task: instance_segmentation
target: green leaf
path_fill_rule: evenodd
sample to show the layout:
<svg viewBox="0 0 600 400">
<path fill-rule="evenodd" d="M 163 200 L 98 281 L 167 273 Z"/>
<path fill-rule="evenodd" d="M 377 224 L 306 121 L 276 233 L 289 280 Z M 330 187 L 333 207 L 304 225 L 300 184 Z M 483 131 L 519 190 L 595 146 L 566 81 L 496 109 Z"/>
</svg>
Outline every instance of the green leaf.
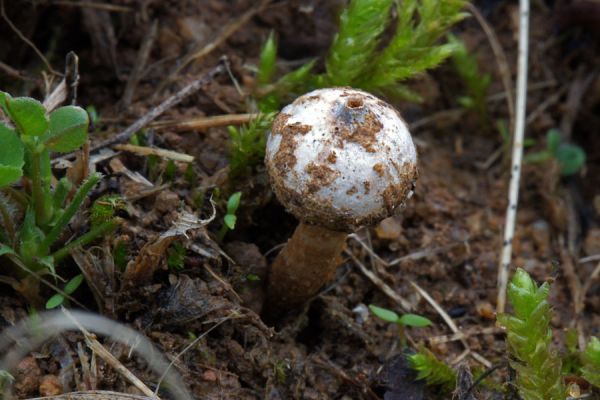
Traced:
<svg viewBox="0 0 600 400">
<path fill-rule="evenodd" d="M 227 213 L 234 215 L 237 210 L 239 206 L 242 193 L 243 192 L 239 191 L 230 196 L 228 200 L 227 207 Z"/>
<path fill-rule="evenodd" d="M 58 294 L 53 295 L 47 302 L 45 306 L 47 310 L 53 309 L 63 304 L 63 303 L 65 299 L 62 294 Z"/>
<path fill-rule="evenodd" d="M 404 314 L 398 319 L 397 323 L 405 326 L 418 327 L 423 327 L 427 326 L 432 325 L 432 321 L 426 318 L 419 315 L 413 314 Z"/>
<path fill-rule="evenodd" d="M 548 130 L 546 139 L 547 143 L 547 148 L 550 153 L 555 154 L 556 154 L 560 144 L 561 136 L 560 131 L 557 129 L 552 129 Z"/>
<path fill-rule="evenodd" d="M 269 35 L 267 40 L 263 46 L 261 50 L 259 67 L 257 75 L 257 81 L 259 85 L 263 85 L 271 82 L 275 74 L 276 68 L 277 46 L 274 36 L 273 30 Z"/>
<path fill-rule="evenodd" d="M 0 123 L 0 187 L 7 186 L 19 180 L 23 174 L 24 156 L 24 146 L 15 131 Z"/>
<path fill-rule="evenodd" d="M 231 230 L 232 230 L 235 228 L 236 220 L 237 222 L 237 218 L 236 216 L 231 214 L 227 214 L 226 216 L 225 214 L 224 221 L 225 225 Z"/>
<path fill-rule="evenodd" d="M 5 254 L 16 254 L 15 252 L 10 246 L 0 243 L 0 256 L 4 255 Z"/>
<path fill-rule="evenodd" d="M 65 293 L 70 295 L 71 294 L 80 286 L 84 278 L 82 274 L 79 274 L 74 277 L 65 285 L 64 290 Z"/>
<path fill-rule="evenodd" d="M 374 315 L 383 320 L 387 322 L 393 323 L 397 323 L 399 320 L 399 316 L 394 311 L 376 306 L 374 305 L 369 305 L 369 308 Z"/>
<path fill-rule="evenodd" d="M 585 163 L 586 159 L 586 154 L 582 148 L 573 144 L 563 143 L 559 145 L 559 146 L 555 154 L 555 156 L 561 167 L 561 175 L 566 176 L 575 174 Z"/>
<path fill-rule="evenodd" d="M 23 135 L 34 136 L 39 136 L 45 133 L 48 128 L 48 121 L 46 115 L 46 111 L 42 103 L 32 98 L 27 97 L 11 98 L 6 97 L 7 112 L 15 125 L 19 133 Z"/>
<path fill-rule="evenodd" d="M 11 97 L 8 93 L 1 91 L 0 92 L 0 109 L 2 109 L 7 116 L 9 115 L 8 110 L 6 105 L 7 99 L 11 98 Z"/>
<path fill-rule="evenodd" d="M 39 257 L 37 258 L 37 262 L 41 265 L 47 268 L 47 269 L 52 276 L 63 281 L 64 283 L 64 279 L 59 276 L 56 272 L 55 268 L 54 259 L 50 256 L 42 256 L 44 257 Z"/>
<path fill-rule="evenodd" d="M 83 145 L 87 138 L 87 132 L 89 123 L 88 114 L 82 108 L 74 106 L 66 106 L 57 109 L 50 114 L 49 132 L 43 139 L 46 145 L 50 150 L 58 152 L 68 152 L 77 150 Z"/>
</svg>

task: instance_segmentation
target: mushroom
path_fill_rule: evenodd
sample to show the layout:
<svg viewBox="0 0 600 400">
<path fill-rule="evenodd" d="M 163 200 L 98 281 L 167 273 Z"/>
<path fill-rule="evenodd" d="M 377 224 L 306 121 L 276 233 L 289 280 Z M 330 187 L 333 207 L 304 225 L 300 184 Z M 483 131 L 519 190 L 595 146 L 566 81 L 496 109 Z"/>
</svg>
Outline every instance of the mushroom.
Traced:
<svg viewBox="0 0 600 400">
<path fill-rule="evenodd" d="M 299 306 L 316 294 L 323 285 L 332 281 L 341 258 L 347 234 L 363 226 L 369 226 L 395 214 L 412 194 L 417 176 L 416 151 L 406 124 L 396 109 L 369 93 L 349 88 L 328 88 L 313 91 L 300 97 L 281 111 L 275 119 L 267 143 L 265 162 L 273 190 L 278 200 L 301 221 L 292 237 L 273 262 L 269 277 L 266 309 L 267 315 L 282 312 Z"/>
</svg>

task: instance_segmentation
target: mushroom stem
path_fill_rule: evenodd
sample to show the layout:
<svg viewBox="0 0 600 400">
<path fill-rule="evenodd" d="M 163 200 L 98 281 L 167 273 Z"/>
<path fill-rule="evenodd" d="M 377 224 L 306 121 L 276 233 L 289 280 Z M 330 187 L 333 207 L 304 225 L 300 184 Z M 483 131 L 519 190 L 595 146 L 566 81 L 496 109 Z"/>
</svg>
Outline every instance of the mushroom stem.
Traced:
<svg viewBox="0 0 600 400">
<path fill-rule="evenodd" d="M 344 248 L 347 233 L 331 230 L 318 226 L 300 223 L 291 238 L 272 264 L 269 277 L 267 309 L 266 313 L 272 315 L 281 313 L 301 305 L 317 293 L 322 286 L 332 281 L 335 276 L 336 268 L 341 260 L 341 253 Z"/>
</svg>

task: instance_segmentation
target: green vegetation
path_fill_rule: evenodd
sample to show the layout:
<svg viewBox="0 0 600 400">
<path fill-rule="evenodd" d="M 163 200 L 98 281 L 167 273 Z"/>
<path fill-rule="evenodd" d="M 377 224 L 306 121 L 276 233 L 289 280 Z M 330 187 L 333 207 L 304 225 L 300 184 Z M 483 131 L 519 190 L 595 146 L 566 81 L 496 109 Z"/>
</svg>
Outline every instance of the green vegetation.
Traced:
<svg viewBox="0 0 600 400">
<path fill-rule="evenodd" d="M 446 364 L 438 359 L 434 354 L 422 345 L 415 354 L 408 356 L 409 361 L 411 368 L 418 372 L 417 379 L 420 380 L 425 380 L 426 384 L 432 386 L 441 386 L 443 390 L 449 393 L 454 390 L 456 383 L 456 372 Z"/>
<path fill-rule="evenodd" d="M 266 114 L 261 114 L 249 124 L 238 128 L 233 126 L 228 127 L 229 135 L 231 140 L 230 167 L 230 176 L 235 177 L 242 176 L 247 173 L 249 169 L 263 161 L 265 154 L 267 131 L 269 130 L 276 113 L 268 113 Z"/>
<path fill-rule="evenodd" d="M 590 383 L 600 389 L 600 341 L 597 337 L 592 337 L 590 341 L 587 345 L 585 350 L 582 356 L 583 366 L 581 367 L 581 371 L 582 377 Z"/>
<path fill-rule="evenodd" d="M 400 3 L 390 0 L 352 0 L 340 16 L 338 33 L 335 37 L 325 61 L 325 72 L 313 73 L 316 62 L 312 60 L 277 79 L 277 45 L 274 35 L 270 34 L 261 51 L 257 75 L 257 86 L 255 92 L 258 110 L 268 115 L 260 117 L 248 126 L 240 129 L 230 128 L 230 135 L 233 141 L 231 156 L 231 176 L 236 176 L 241 171 L 259 164 L 263 160 L 265 138 L 274 116 L 283 103 L 313 89 L 336 86 L 350 86 L 395 99 L 420 100 L 420 96 L 406 87 L 402 82 L 438 65 L 451 55 L 459 47 L 454 42 L 439 43 L 452 26 L 467 16 L 463 10 L 467 0 L 406 0 Z M 391 26 L 393 6 L 398 14 L 395 26 Z M 383 38 L 383 31 L 393 30 L 392 38 Z"/>
<path fill-rule="evenodd" d="M 401 316 L 391 310 L 373 305 L 369 305 L 369 308 L 374 315 L 387 322 L 396 324 L 398 326 L 400 342 L 402 347 L 406 347 L 406 342 L 405 327 L 425 327 L 431 325 L 432 323 L 429 319 L 415 314 L 405 314 Z"/>
<path fill-rule="evenodd" d="M 533 400 L 537 399 L 556 400 L 565 398 L 565 388 L 562 380 L 561 371 L 562 362 L 556 351 L 552 347 L 552 332 L 550 325 L 552 315 L 548 297 L 550 287 L 547 282 L 538 287 L 529 275 L 523 269 L 518 269 L 508 286 L 508 298 L 513 307 L 513 313 L 497 315 L 498 324 L 506 329 L 508 349 L 513 359 L 511 365 L 517 373 L 516 383 L 519 393 L 524 400 Z"/>
<path fill-rule="evenodd" d="M 84 110 L 75 106 L 61 107 L 49 113 L 39 101 L 26 97 L 13 98 L 8 93 L 0 92 L 0 107 L 13 126 L 0 123 L 0 239 L 0 255 L 5 255 L 12 263 L 14 269 L 9 272 L 21 279 L 35 275 L 51 274 L 56 279 L 60 279 L 55 270 L 55 265 L 75 248 L 91 242 L 103 234 L 115 228 L 117 222 L 109 218 L 92 225 L 91 230 L 67 244 L 56 247 L 71 220 L 82 205 L 90 191 L 101 178 L 100 174 L 93 174 L 75 190 L 67 177 L 57 180 L 51 173 L 50 152 L 66 153 L 76 150 L 87 140 L 88 116 Z M 35 278 L 26 289 L 20 283 L 12 286 L 29 296 L 38 296 L 38 282 Z M 23 179 L 23 189 L 17 189 L 10 186 Z"/>
<path fill-rule="evenodd" d="M 572 175 L 576 173 L 584 166 L 586 159 L 586 152 L 579 146 L 561 141 L 561 133 L 556 129 L 550 129 L 547 134 L 546 141 L 547 146 L 546 150 L 539 152 L 531 153 L 525 156 L 524 161 L 534 163 L 539 163 L 547 161 L 553 158 L 559 163 L 561 175 L 566 176 Z"/>
<path fill-rule="evenodd" d="M 234 229 L 237 221 L 236 213 L 240 203 L 242 192 L 236 192 L 229 197 L 227 204 L 227 212 L 223 219 L 223 224 L 219 232 L 218 236 L 220 241 L 222 241 L 228 231 Z"/>
<path fill-rule="evenodd" d="M 170 269 L 175 270 L 179 270 L 183 269 L 185 264 L 186 250 L 184 246 L 181 242 L 173 242 L 167 251 L 167 264 Z"/>
<path fill-rule="evenodd" d="M 465 86 L 466 94 L 457 98 L 458 102 L 466 109 L 476 111 L 483 119 L 488 117 L 486 99 L 489 86 L 491 82 L 491 76 L 488 74 L 483 74 L 479 71 L 479 67 L 476 56 L 468 52 L 465 44 L 462 40 L 449 33 L 448 38 L 449 42 L 455 46 L 455 50 L 452 55 L 452 60 L 455 70 Z"/>
<path fill-rule="evenodd" d="M 65 294 L 70 295 L 76 291 L 79 287 L 83 281 L 83 275 L 79 274 L 74 277 L 64 286 L 63 291 Z M 46 309 L 53 309 L 63 304 L 66 300 L 63 294 L 59 293 L 55 293 L 46 303 Z"/>
</svg>

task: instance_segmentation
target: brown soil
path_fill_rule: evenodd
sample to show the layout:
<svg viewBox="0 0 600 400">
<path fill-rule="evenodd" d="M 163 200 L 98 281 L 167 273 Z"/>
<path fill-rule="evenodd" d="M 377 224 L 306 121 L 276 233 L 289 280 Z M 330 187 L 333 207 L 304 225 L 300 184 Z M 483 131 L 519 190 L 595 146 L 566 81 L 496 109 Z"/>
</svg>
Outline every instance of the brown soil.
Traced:
<svg viewBox="0 0 600 400">
<path fill-rule="evenodd" d="M 509 156 L 496 129 L 498 121 L 508 121 L 509 113 L 497 61 L 476 18 L 469 18 L 455 29 L 479 58 L 481 70 L 493 76 L 486 118 L 461 109 L 456 98 L 465 90 L 449 63 L 408 84 L 425 98 L 422 103 L 396 103 L 416 139 L 419 155 L 419 182 L 401 214 L 372 229 L 360 229 L 356 235 L 365 245 L 348 238 L 348 252 L 333 281 L 314 300 L 275 323 L 260 320 L 268 268 L 278 247 L 289 239 L 297 223 L 275 200 L 262 167 L 233 183 L 227 180 L 229 139 L 225 126 L 185 133 L 172 128 L 146 129 L 146 143 L 195 156 L 193 166 L 175 163 L 175 173 L 169 178 L 168 162 L 124 153 L 96 165 L 106 176 L 92 197 L 112 192 L 127 198 L 127 205 L 119 214 L 124 221 L 118 233 L 81 252 L 81 262 L 67 260 L 57 273 L 68 278 L 87 265 L 96 285 L 84 285 L 73 295 L 90 310 L 130 326 L 149 339 L 171 360 L 196 338 L 201 338 L 173 364 L 196 399 L 444 399 L 417 380 L 398 350 L 398 329 L 365 313 L 365 307 L 374 304 L 401 312 L 401 307 L 360 271 L 356 259 L 420 313 L 435 322 L 431 327 L 408 330 L 413 341 L 426 344 L 439 358 L 453 364 L 464 351 L 462 342 L 442 338 L 453 333 L 410 282 L 420 285 L 447 313 L 466 336 L 466 345 L 494 365 L 506 356 L 503 333 L 495 328 L 496 281 L 509 177 Z M 259 4 L 254 1 L 121 1 L 97 2 L 118 8 L 96 8 L 64 2 L 5 1 L 7 16 L 41 51 L 56 71 L 63 71 L 65 54 L 73 49 L 79 57 L 78 105 L 93 105 L 101 117 L 91 134 L 92 144 L 116 134 L 195 78 L 217 65 L 222 54 L 230 59 L 232 78 L 226 73 L 158 118 L 168 120 L 247 112 L 247 96 L 253 89 L 260 47 L 272 29 L 278 34 L 282 70 L 291 69 L 307 59 L 324 56 L 335 32 L 335 15 L 342 1 L 273 1 L 216 48 L 177 71 L 187 53 L 196 53 L 215 40 L 222 28 Z M 574 176 L 561 179 L 553 162 L 524 164 L 516 232 L 513 241 L 513 265 L 526 269 L 537 281 L 551 280 L 556 345 L 564 343 L 564 329 L 575 326 L 585 336 L 600 334 L 600 282 L 591 282 L 581 310 L 574 312 L 575 293 L 589 278 L 597 263 L 579 260 L 600 253 L 600 141 L 600 88 L 597 19 L 584 11 L 594 2 L 534 2 L 532 13 L 527 136 L 536 141 L 525 153 L 544 149 L 547 129 L 559 126 L 565 140 L 581 145 L 587 153 L 586 167 Z M 12 370 L 18 398 L 94 389 L 140 394 L 126 379 L 96 356 L 97 369 L 90 374 L 90 353 L 80 332 L 68 332 L 34 350 Z M 14 94 L 45 98 L 47 85 L 59 82 L 57 76 L 39 74 L 46 66 L 34 52 L 0 19 L 0 88 Z M 513 1 L 476 2 L 507 54 L 512 82 L 516 79 L 517 4 Z M 160 238 L 186 210 L 207 219 L 211 212 L 210 198 L 217 202 L 217 218 L 205 227 L 192 229 L 175 239 L 187 249 L 183 269 L 168 268 L 164 250 L 170 243 Z M 0 330 L 26 317 L 29 304 L 0 281 Z M 153 390 L 158 379 L 137 357 L 129 357 L 129 348 L 98 337 L 112 354 Z M 236 229 L 217 242 L 228 195 L 240 189 L 243 193 Z M 125 248 L 127 262 L 153 271 L 146 279 L 123 285 L 123 265 L 114 266 L 111 255 L 115 248 Z M 124 98 L 125 88 L 136 70 L 141 47 L 157 22 L 156 36 L 129 102 Z M 73 223 L 74 234 L 87 227 L 84 214 Z M 481 389 L 477 399 L 501 398 L 490 389 Z M 151 188 L 123 171 L 139 173 L 153 184 Z M 463 359 L 473 369 L 486 369 L 469 355 Z M 500 383 L 507 378 L 505 368 L 491 374 Z M 53 290 L 43 289 L 43 298 L 50 298 Z M 160 390 L 162 398 L 170 398 L 167 389 Z"/>
</svg>

